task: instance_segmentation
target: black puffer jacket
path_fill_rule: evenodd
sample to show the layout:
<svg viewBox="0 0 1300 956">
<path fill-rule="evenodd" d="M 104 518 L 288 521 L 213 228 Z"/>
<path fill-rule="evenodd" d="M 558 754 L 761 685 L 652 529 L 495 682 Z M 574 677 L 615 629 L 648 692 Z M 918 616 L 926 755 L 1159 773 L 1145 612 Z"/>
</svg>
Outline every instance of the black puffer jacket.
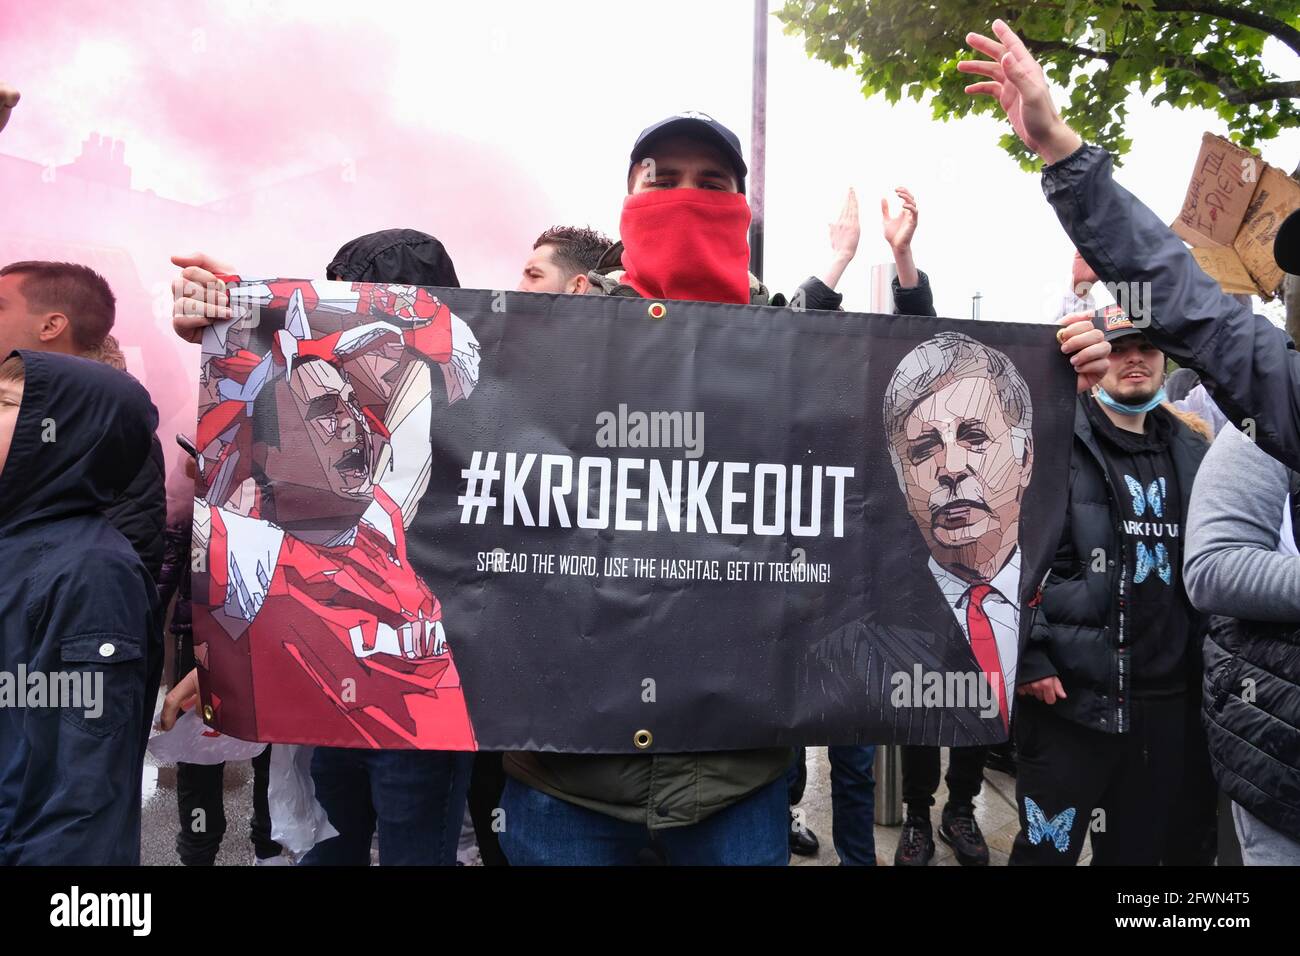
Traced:
<svg viewBox="0 0 1300 956">
<path fill-rule="evenodd" d="M 1052 705 L 1054 714 L 1106 733 L 1125 733 L 1129 727 L 1132 636 L 1122 630 L 1116 600 L 1120 573 L 1127 559 L 1120 527 L 1119 500 L 1083 402 L 1095 400 L 1084 394 L 1078 403 L 1070 471 L 1065 530 L 1052 566 L 1042 587 L 1031 625 L 1029 643 L 1019 659 L 1016 678 L 1018 686 L 1053 675 L 1059 676 L 1068 696 Z M 1181 515 L 1187 515 L 1195 473 L 1208 447 L 1203 440 L 1162 408 L 1149 414 L 1168 416 L 1174 429 L 1170 447 L 1181 499 Z M 1189 640 L 1198 649 L 1205 629 L 1205 617 L 1194 609 L 1180 588 L 1192 626 Z M 1189 676 L 1197 662 L 1189 659 Z M 1104 570 L 1095 570 L 1104 559 Z"/>
<path fill-rule="evenodd" d="M 1287 625 L 1246 622 L 1215 615 L 1204 645 L 1205 674 L 1203 712 L 1216 781 L 1227 795 L 1258 818 L 1300 841 L 1300 766 L 1278 760 L 1273 753 L 1300 753 L 1300 628 Z M 1248 688 L 1251 700 L 1242 699 Z"/>
<path fill-rule="evenodd" d="M 165 467 L 162 448 L 158 438 L 154 435 L 148 458 L 126 490 L 104 513 L 109 521 L 130 543 L 140 557 L 155 582 L 159 582 L 163 561 L 166 518 Z"/>
<path fill-rule="evenodd" d="M 1215 777 L 1224 792 L 1256 817 L 1300 841 L 1300 627 L 1295 623 L 1252 622 L 1214 615 L 1204 647 L 1205 678 L 1203 700 L 1203 715 Z M 1300 549 L 1300 474 L 1290 472 L 1290 503 L 1293 536 Z"/>
</svg>

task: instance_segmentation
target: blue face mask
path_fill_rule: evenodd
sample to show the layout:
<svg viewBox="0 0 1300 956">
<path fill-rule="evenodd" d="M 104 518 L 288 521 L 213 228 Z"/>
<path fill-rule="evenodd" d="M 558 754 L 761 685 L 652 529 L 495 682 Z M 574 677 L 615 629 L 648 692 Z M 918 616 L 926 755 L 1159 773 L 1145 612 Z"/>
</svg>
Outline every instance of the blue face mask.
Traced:
<svg viewBox="0 0 1300 956">
<path fill-rule="evenodd" d="M 1109 408 L 1122 414 L 1133 416 L 1151 411 L 1168 400 L 1163 385 L 1149 401 L 1140 405 L 1132 405 L 1119 402 L 1110 396 L 1102 387 L 1098 386 L 1097 397 L 1100 402 Z"/>
</svg>

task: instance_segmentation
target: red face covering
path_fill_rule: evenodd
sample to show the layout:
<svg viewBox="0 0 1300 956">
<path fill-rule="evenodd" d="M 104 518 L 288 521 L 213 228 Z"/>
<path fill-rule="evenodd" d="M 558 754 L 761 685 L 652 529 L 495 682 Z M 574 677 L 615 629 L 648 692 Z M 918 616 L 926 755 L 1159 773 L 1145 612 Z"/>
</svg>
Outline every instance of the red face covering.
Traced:
<svg viewBox="0 0 1300 956">
<path fill-rule="evenodd" d="M 751 214 L 743 194 L 709 190 L 674 188 L 629 195 L 625 200 L 619 231 L 624 245 L 622 261 L 626 273 L 622 279 L 645 297 L 744 304 L 750 303 L 747 234 Z"/>
</svg>

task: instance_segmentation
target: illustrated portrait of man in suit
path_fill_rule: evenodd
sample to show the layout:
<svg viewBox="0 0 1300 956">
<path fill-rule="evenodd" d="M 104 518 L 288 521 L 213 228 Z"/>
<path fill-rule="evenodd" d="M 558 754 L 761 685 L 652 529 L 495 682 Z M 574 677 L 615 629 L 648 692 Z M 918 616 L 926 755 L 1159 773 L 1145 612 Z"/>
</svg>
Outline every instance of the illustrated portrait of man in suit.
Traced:
<svg viewBox="0 0 1300 956">
<path fill-rule="evenodd" d="M 1021 504 L 1033 471 L 1032 408 L 1028 386 L 1007 356 L 959 333 L 943 333 L 920 344 L 900 361 L 885 392 L 884 419 L 891 459 L 910 514 L 930 553 L 927 567 L 968 642 L 981 670 L 1000 695 L 999 708 L 1006 723 L 1013 692 L 1019 637 L 1020 555 L 1018 545 Z"/>
<path fill-rule="evenodd" d="M 878 742 L 882 726 L 900 743 L 958 746 L 1003 740 L 1009 720 L 1019 642 L 1020 551 L 1018 545 L 1021 506 L 1033 469 L 1032 404 L 1027 383 L 1006 355 L 962 334 L 946 331 L 920 343 L 900 359 L 883 393 L 882 425 L 902 504 L 919 534 L 920 546 L 889 540 L 888 580 L 882 580 L 879 566 L 869 583 L 872 610 L 812 645 L 808 663 L 809 691 L 835 702 L 852 717 L 825 715 L 820 728 L 841 743 Z M 943 682 L 947 691 L 941 703 L 921 699 L 916 677 L 924 675 Z"/>
</svg>

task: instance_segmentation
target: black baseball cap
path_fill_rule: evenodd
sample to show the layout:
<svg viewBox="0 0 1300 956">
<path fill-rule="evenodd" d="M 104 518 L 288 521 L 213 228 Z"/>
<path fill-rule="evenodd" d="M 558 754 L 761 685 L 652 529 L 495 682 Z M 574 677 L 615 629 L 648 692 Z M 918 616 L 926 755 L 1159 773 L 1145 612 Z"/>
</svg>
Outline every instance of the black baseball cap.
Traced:
<svg viewBox="0 0 1300 956">
<path fill-rule="evenodd" d="M 1132 321 L 1121 307 L 1114 305 L 1095 310 L 1092 320 L 1094 327 L 1103 332 L 1105 341 L 1110 342 L 1132 335 L 1138 335 L 1142 334 L 1141 330 L 1135 327 Z"/>
<path fill-rule="evenodd" d="M 730 162 L 737 176 L 739 193 L 744 194 L 747 168 L 743 158 L 740 142 L 736 134 L 707 114 L 696 111 L 687 111 L 666 118 L 644 129 L 638 136 L 631 153 L 629 175 L 636 164 L 647 156 L 655 142 L 670 135 L 682 135 L 706 141 L 718 147 Z"/>
<path fill-rule="evenodd" d="M 1274 245 L 1274 257 L 1277 264 L 1284 272 L 1295 275 L 1300 275 L 1300 209 L 1296 209 L 1286 218 L 1276 234 Z"/>
</svg>

